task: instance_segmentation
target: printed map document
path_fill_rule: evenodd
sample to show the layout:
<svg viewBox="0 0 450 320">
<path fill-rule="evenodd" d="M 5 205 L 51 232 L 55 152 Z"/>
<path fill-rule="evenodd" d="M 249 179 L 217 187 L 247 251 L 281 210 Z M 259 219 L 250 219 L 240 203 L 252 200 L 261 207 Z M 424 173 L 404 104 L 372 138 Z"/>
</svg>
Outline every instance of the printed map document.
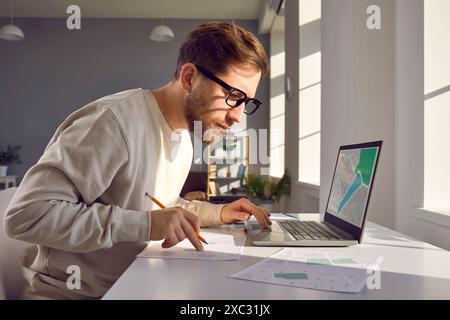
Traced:
<svg viewBox="0 0 450 320">
<path fill-rule="evenodd" d="M 201 234 L 209 244 L 203 244 L 204 249 L 203 253 L 196 250 L 187 238 L 175 246 L 167 249 L 162 248 L 161 245 L 163 241 L 151 241 L 147 246 L 137 257 L 140 258 L 162 258 L 185 259 L 221 260 L 239 260 L 241 256 L 246 239 L 246 235 L 235 235 L 207 232 L 202 231 Z"/>
<path fill-rule="evenodd" d="M 321 251 L 311 251 L 300 248 L 286 248 L 279 251 L 273 255 L 254 265 L 231 276 L 233 278 L 296 287 L 339 292 L 359 292 L 365 287 L 368 281 L 369 277 L 373 277 L 381 262 L 382 258 L 373 256 L 329 253 Z"/>
</svg>

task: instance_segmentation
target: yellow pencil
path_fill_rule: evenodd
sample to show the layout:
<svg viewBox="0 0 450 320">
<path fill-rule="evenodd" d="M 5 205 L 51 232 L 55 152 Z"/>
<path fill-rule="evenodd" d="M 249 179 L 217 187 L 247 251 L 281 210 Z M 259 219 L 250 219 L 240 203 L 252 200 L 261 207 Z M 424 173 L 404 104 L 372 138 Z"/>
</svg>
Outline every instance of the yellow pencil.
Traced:
<svg viewBox="0 0 450 320">
<path fill-rule="evenodd" d="M 155 203 L 162 209 L 166 208 L 160 201 L 155 198 L 151 196 L 147 193 L 145 193 L 146 198 L 147 197 Z M 196 231 L 196 234 L 199 240 L 206 244 L 208 244 L 206 240 L 198 233 Z"/>
</svg>

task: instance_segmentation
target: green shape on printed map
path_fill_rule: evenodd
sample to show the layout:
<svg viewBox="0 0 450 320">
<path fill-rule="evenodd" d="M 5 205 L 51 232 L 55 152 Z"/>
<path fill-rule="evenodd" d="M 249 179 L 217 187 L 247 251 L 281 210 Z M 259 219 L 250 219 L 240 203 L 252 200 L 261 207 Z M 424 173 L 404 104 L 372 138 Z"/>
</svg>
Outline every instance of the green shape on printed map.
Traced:
<svg viewBox="0 0 450 320">
<path fill-rule="evenodd" d="M 307 259 L 307 264 L 312 265 L 331 265 L 331 263 L 328 259 L 324 258 L 314 258 L 310 259 Z"/>
<path fill-rule="evenodd" d="M 334 264 L 353 264 L 357 263 L 353 260 L 349 258 L 344 258 L 340 259 L 332 260 Z"/>
<path fill-rule="evenodd" d="M 274 274 L 275 278 L 279 278 L 287 280 L 304 280 L 308 279 L 308 277 L 306 273 L 276 273 Z"/>
</svg>

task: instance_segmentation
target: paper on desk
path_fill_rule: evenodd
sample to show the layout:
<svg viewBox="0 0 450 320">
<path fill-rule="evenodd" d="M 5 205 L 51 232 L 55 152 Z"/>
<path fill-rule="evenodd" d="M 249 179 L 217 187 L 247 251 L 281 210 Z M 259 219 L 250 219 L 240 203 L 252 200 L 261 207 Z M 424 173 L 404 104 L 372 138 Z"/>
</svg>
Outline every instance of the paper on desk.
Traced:
<svg viewBox="0 0 450 320">
<path fill-rule="evenodd" d="M 277 221 L 294 220 L 298 220 L 297 218 L 293 216 L 289 216 L 288 214 L 280 213 L 271 213 L 270 219 L 273 221 Z M 254 215 L 252 215 L 247 222 L 250 222 L 257 221 L 257 220 Z M 245 221 L 241 221 L 243 222 L 237 222 L 234 224 L 245 224 Z"/>
<path fill-rule="evenodd" d="M 203 245 L 204 251 L 200 252 L 195 250 L 195 249 L 188 239 L 186 239 L 175 246 L 167 249 L 162 248 L 161 245 L 163 241 L 152 241 L 147 246 L 137 257 L 140 258 L 161 258 L 184 259 L 220 260 L 239 260 L 242 254 L 244 243 L 245 245 L 246 235 L 235 235 L 206 232 L 201 232 L 201 235 L 205 238 L 208 243 Z"/>
<path fill-rule="evenodd" d="M 315 251 L 311 251 L 300 248 L 285 248 L 260 262 L 231 276 L 231 277 L 241 279 L 287 286 L 308 288 L 322 290 L 340 292 L 359 292 L 366 286 L 369 276 L 373 275 L 378 268 L 382 258 L 373 256 L 349 254 L 338 254 L 331 252 Z"/>
<path fill-rule="evenodd" d="M 271 213 L 270 219 L 276 221 L 293 220 L 298 220 L 297 218 L 288 214 L 280 213 Z M 251 218 L 251 219 L 255 219 L 253 215 Z"/>
</svg>

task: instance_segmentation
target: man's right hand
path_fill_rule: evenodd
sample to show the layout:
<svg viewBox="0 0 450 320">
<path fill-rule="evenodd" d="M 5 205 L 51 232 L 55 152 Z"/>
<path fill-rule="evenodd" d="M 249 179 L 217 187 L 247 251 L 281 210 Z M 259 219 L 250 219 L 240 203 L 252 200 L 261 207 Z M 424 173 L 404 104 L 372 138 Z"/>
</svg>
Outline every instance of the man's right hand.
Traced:
<svg viewBox="0 0 450 320">
<path fill-rule="evenodd" d="M 200 230 L 200 222 L 197 216 L 180 207 L 173 207 L 160 210 L 154 210 L 150 212 L 151 216 L 151 225 L 150 240 L 160 240 L 165 239 L 161 246 L 164 248 L 168 248 L 173 246 L 187 238 L 198 251 L 203 251 L 203 246 L 200 240 L 198 239 L 197 234 Z"/>
</svg>

